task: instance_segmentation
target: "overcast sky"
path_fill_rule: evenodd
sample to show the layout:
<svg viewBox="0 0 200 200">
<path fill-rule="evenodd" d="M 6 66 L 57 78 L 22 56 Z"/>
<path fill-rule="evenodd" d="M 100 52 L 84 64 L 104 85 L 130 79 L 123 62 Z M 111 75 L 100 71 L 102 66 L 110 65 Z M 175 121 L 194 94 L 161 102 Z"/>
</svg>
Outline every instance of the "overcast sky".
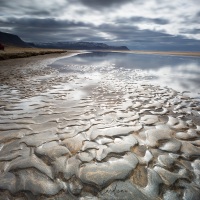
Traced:
<svg viewBox="0 0 200 200">
<path fill-rule="evenodd" d="M 194 46 L 198 48 L 200 44 L 200 11 L 199 0 L 145 0 L 58 0 L 0 0 L 0 31 L 16 34 L 26 41 L 39 42 L 66 41 L 83 41 L 104 42 L 108 44 L 119 45 L 126 45 L 130 48 L 144 48 L 156 46 L 172 46 L 176 45 L 182 47 L 184 45 Z"/>
</svg>

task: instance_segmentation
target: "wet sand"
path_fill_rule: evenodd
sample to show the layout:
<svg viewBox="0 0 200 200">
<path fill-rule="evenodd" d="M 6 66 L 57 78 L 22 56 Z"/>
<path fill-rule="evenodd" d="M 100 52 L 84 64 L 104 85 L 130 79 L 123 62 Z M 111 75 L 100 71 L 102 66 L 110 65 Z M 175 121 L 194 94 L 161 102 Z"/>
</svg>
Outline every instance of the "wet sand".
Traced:
<svg viewBox="0 0 200 200">
<path fill-rule="evenodd" d="M 198 199 L 200 195 L 200 112 L 200 106 L 198 102 L 184 94 L 175 91 L 167 87 L 163 88 L 149 84 L 139 84 L 136 80 L 142 79 L 137 73 L 116 68 L 111 63 L 103 67 L 87 65 L 83 66 L 65 65 L 58 68 L 48 66 L 59 58 L 52 55 L 21 59 L 2 61 L 0 65 L 0 178 L 0 196 L 4 199 L 120 199 L 162 199 L 166 200 L 171 199 Z M 73 68 L 75 72 L 61 73 L 62 68 Z M 126 82 L 126 76 L 130 76 L 130 82 Z"/>
</svg>

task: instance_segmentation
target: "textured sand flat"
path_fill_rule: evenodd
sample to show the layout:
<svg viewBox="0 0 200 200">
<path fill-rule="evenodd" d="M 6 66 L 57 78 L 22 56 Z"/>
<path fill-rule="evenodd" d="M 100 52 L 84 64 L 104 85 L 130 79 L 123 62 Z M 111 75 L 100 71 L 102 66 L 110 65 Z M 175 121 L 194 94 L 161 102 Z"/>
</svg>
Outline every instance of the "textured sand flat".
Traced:
<svg viewBox="0 0 200 200">
<path fill-rule="evenodd" d="M 198 199 L 200 195 L 200 112 L 200 106 L 199 102 L 169 88 L 163 88 L 149 84 L 140 84 L 135 81 L 141 78 L 134 71 L 124 70 L 108 65 L 99 67 L 90 65 L 78 66 L 66 64 L 58 68 L 47 66 L 57 59 L 76 54 L 72 53 L 58 57 L 54 55 L 47 55 L 20 59 L 1 61 L 0 66 L 0 194 L 2 199 L 49 199 L 136 199 L 140 200 L 173 199 Z M 66 67 L 75 70 L 68 73 L 61 73 L 62 69 Z M 125 77 L 129 77 L 128 83 Z"/>
</svg>

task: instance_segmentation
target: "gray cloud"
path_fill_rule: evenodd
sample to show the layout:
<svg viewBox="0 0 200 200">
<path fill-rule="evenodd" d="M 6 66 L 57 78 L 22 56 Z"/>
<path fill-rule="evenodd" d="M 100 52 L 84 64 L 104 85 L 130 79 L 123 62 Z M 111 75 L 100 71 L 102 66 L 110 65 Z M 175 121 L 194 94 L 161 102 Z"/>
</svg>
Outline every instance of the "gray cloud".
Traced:
<svg viewBox="0 0 200 200">
<path fill-rule="evenodd" d="M 11 1 L 4 0 L 0 0 L 0 13 L 4 13 L 4 16 L 7 17 L 13 16 L 17 16 L 21 17 L 26 15 L 27 16 L 39 16 L 37 17 L 42 16 L 52 17 L 52 15 L 56 15 L 60 13 L 64 7 L 65 8 L 69 4 L 67 0 L 64 3 L 60 4 L 62 3 L 58 4 L 59 0 L 54 0 L 50 1 L 44 0 L 43 1 L 37 0 L 30 0 L 32 1 L 24 0 L 17 1 L 9 0 Z"/>
<path fill-rule="evenodd" d="M 65 20 L 58 20 L 54 18 L 16 18 L 11 17 L 13 18 L 8 18 L 5 20 L 0 20 L 0 25 L 16 27 L 20 28 L 25 27 L 25 28 L 40 29 L 42 33 L 43 28 L 44 29 L 50 29 L 55 30 L 63 28 L 76 27 L 80 27 L 78 28 L 89 26 L 89 27 L 93 25 L 85 24 L 82 22 L 77 22 Z"/>
<path fill-rule="evenodd" d="M 41 10 L 37 11 L 38 10 L 34 11 L 26 11 L 25 13 L 26 15 L 37 16 L 51 16 L 51 12 L 46 10 Z"/>
<path fill-rule="evenodd" d="M 89 7 L 95 8 L 99 9 L 97 8 L 107 8 L 109 7 L 122 5 L 129 2 L 134 2 L 134 0 L 80 0 L 81 3 Z"/>
<path fill-rule="evenodd" d="M 181 32 L 187 34 L 191 34 L 195 35 L 196 34 L 200 34 L 200 29 L 191 29 L 193 30 L 189 29 L 182 29 Z"/>
<path fill-rule="evenodd" d="M 117 44 L 126 45 L 131 48 L 157 48 L 158 46 L 169 47 L 183 47 L 183 44 L 196 47 L 199 43 L 200 37 L 200 27 L 199 23 L 200 11 L 198 7 L 198 0 L 190 0 L 192 1 L 183 0 L 183 3 L 175 1 L 171 2 L 165 1 L 151 0 L 143 2 L 138 0 L 76 0 L 72 1 L 68 0 L 31 0 L 33 1 L 23 0 L 18 1 L 10 0 L 0 0 L 0 30 L 12 33 L 17 34 L 23 39 L 27 41 L 42 41 L 46 42 L 51 41 L 72 41 L 76 40 L 100 42 L 105 42 L 113 45 Z M 186 37 L 196 38 L 196 40 L 187 38 Z M 172 12 L 172 9 L 176 9 L 176 12 Z"/>
<path fill-rule="evenodd" d="M 147 23 L 153 23 L 161 25 L 169 24 L 170 23 L 169 20 L 161 18 L 150 18 L 138 16 L 134 17 L 128 18 L 121 18 L 116 20 L 116 23 L 128 24 L 133 23 L 142 23 L 140 22 Z"/>
<path fill-rule="evenodd" d="M 98 34 L 93 32 L 92 30 L 94 26 L 90 24 L 85 24 L 81 22 L 77 22 L 65 20 L 59 20 L 52 18 L 38 19 L 40 18 L 8 18 L 5 20 L 0 20 L 0 26 L 5 27 L 12 27 L 12 31 L 10 32 L 13 32 L 17 34 L 27 41 L 46 41 L 44 42 L 53 41 L 61 41 L 68 40 L 68 41 L 72 40 L 88 38 L 93 34 Z"/>
<path fill-rule="evenodd" d="M 193 23 L 199 24 L 200 20 L 200 12 L 196 13 L 192 18 L 185 17 L 184 21 L 185 19 L 185 23 L 186 23 L 190 24 L 188 23 L 195 24 Z"/>
<path fill-rule="evenodd" d="M 111 45 L 116 45 L 116 40 L 118 45 L 126 45 L 130 48 L 134 49 L 159 50 L 182 50 L 187 47 L 188 50 L 192 48 L 195 49 L 200 46 L 200 42 L 196 40 L 187 39 L 180 36 L 174 36 L 167 34 L 149 30 L 140 30 L 135 26 L 133 26 L 118 24 L 117 25 L 105 24 L 99 26 L 95 26 L 91 24 L 87 24 L 64 20 L 57 20 L 53 18 L 37 19 L 39 18 L 23 18 L 19 19 L 13 18 L 9 18 L 4 21 L 0 21 L 0 26 L 4 26 L 12 27 L 14 32 L 20 36 L 27 41 L 47 42 L 54 41 L 72 41 L 79 40 L 84 41 L 103 42 L 107 43 Z M 105 35 L 100 33 L 105 33 L 109 35 L 113 36 L 113 40 L 108 39 L 103 36 Z"/>
</svg>

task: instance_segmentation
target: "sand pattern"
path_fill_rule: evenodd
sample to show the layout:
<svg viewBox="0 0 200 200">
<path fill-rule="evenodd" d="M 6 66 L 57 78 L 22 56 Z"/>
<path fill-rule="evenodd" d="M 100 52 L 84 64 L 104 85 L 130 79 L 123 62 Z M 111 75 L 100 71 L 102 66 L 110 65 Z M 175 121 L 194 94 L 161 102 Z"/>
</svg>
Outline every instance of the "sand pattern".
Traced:
<svg viewBox="0 0 200 200">
<path fill-rule="evenodd" d="M 0 98 L 0 199 L 102 199 L 162 199 L 166 200 L 173 199 L 196 200 L 200 195 L 200 106 L 199 102 L 185 95 L 168 88 L 162 88 L 146 83 L 142 84 L 137 80 L 144 80 L 142 73 L 116 68 L 111 64 L 104 66 L 63 66 L 64 69 L 72 69 L 72 72 L 61 73 L 62 69 L 57 70 L 49 67 L 30 67 L 30 60 L 26 67 L 20 70 L 7 72 L 7 77 L 1 73 Z M 28 70 L 30 76 L 23 75 Z"/>
</svg>

